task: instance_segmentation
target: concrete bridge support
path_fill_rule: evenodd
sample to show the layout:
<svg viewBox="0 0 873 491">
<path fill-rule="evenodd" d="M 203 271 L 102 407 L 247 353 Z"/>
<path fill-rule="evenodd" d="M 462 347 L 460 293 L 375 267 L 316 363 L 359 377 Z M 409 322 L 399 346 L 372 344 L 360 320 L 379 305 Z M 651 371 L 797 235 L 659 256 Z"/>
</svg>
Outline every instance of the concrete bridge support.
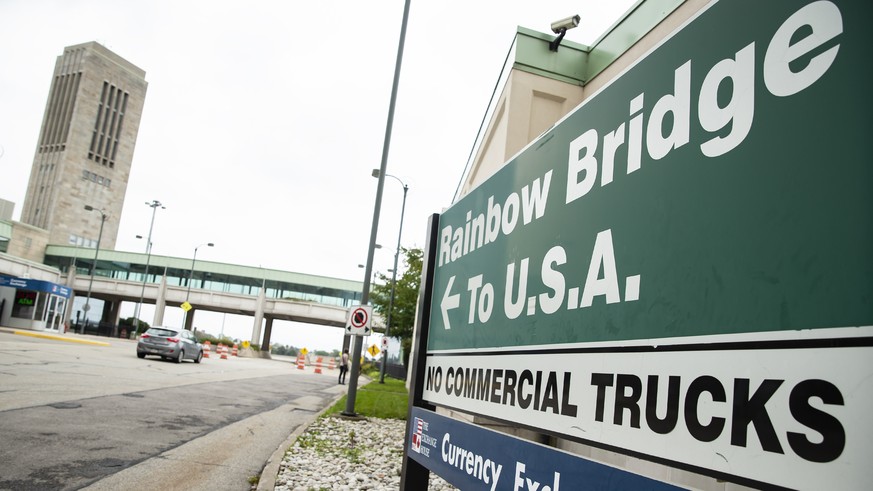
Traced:
<svg viewBox="0 0 873 491">
<path fill-rule="evenodd" d="M 192 326 L 194 325 L 195 308 L 192 307 L 185 315 L 184 320 L 184 329 L 188 330 L 193 332 Z"/>
<path fill-rule="evenodd" d="M 155 306 L 155 311 L 152 325 L 163 325 L 164 311 L 166 307 L 166 297 L 167 291 L 166 274 L 163 274 L 159 288 Z"/>
<path fill-rule="evenodd" d="M 266 323 L 264 333 L 263 340 L 260 345 L 262 351 L 270 352 L 271 337 L 272 327 L 274 319 L 270 317 L 266 317 Z"/>
<path fill-rule="evenodd" d="M 103 311 L 101 315 L 101 321 L 110 323 L 113 327 L 113 336 L 118 336 L 117 328 L 120 318 L 121 300 L 103 300 Z"/>
<path fill-rule="evenodd" d="M 256 306 L 252 334 L 250 342 L 253 344 L 260 344 L 261 340 L 261 329 L 263 323 L 266 299 L 265 288 L 262 286 L 259 293 Z"/>
</svg>

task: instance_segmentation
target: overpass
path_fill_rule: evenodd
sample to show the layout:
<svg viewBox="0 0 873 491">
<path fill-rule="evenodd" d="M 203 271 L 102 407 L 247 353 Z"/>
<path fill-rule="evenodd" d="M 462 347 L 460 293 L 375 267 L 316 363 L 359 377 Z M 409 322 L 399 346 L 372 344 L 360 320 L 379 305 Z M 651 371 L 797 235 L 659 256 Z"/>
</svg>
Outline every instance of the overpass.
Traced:
<svg viewBox="0 0 873 491">
<path fill-rule="evenodd" d="M 102 250 L 98 253 L 90 297 L 105 301 L 100 321 L 118 325 L 121 302 L 155 304 L 155 312 L 152 325 L 162 325 L 166 306 L 178 307 L 187 300 L 193 307 L 185 317 L 185 328 L 191 329 L 197 310 L 246 315 L 254 317 L 251 343 L 269 346 L 273 320 L 278 319 L 338 327 L 345 326 L 347 308 L 360 302 L 362 282 L 314 275 L 208 261 L 197 261 L 194 265 L 190 259 L 120 251 Z M 66 246 L 49 245 L 46 249 L 44 263 L 59 270 L 59 281 L 72 289 L 75 296 L 85 296 L 91 282 L 89 273 L 94 257 L 94 249 Z M 73 319 L 73 300 L 68 304 L 66 319 Z"/>
</svg>

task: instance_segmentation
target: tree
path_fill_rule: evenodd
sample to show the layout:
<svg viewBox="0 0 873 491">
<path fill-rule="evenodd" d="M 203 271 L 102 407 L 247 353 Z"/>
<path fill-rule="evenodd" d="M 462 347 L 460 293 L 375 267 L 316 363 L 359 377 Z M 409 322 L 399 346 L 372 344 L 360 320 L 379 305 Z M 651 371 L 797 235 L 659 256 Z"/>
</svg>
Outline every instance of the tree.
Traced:
<svg viewBox="0 0 873 491">
<path fill-rule="evenodd" d="M 397 276 L 389 336 L 400 338 L 404 356 L 403 361 L 404 365 L 408 365 L 408 358 L 411 351 L 412 337 L 421 278 L 423 251 L 419 248 L 408 249 L 401 247 L 404 271 Z M 378 278 L 381 283 L 373 286 L 370 297 L 370 301 L 375 311 L 381 315 L 387 322 L 389 306 L 391 297 L 391 277 L 379 273 Z"/>
<path fill-rule="evenodd" d="M 136 333 L 137 335 L 142 333 L 149 329 L 149 324 L 132 316 L 127 318 L 123 318 L 119 320 L 119 326 L 129 328 L 133 331 L 134 324 L 136 321 L 137 328 Z"/>
</svg>

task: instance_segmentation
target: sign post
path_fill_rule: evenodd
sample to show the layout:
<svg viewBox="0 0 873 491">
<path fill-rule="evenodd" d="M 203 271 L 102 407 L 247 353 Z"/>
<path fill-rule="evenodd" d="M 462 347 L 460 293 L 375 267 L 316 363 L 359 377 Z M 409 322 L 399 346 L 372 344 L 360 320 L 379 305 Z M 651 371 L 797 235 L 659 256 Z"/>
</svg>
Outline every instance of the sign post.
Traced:
<svg viewBox="0 0 873 491">
<path fill-rule="evenodd" d="M 849 489 L 873 482 L 873 467 L 866 464 L 873 440 L 871 366 L 873 355 L 873 254 L 873 185 L 870 71 L 872 6 L 850 1 L 760 2 L 734 0 L 713 2 L 439 217 L 428 336 L 415 350 L 425 352 L 422 399 L 431 404 L 499 420 L 564 439 L 622 453 L 752 487 L 827 488 L 837 481 Z"/>
<path fill-rule="evenodd" d="M 355 336 L 353 352 L 350 357 L 351 365 L 351 373 L 349 379 L 349 385 L 346 410 L 342 414 L 348 417 L 355 417 L 358 415 L 354 411 L 354 404 L 356 396 L 357 386 L 357 379 L 360 369 L 363 341 L 363 337 L 368 336 L 371 332 L 372 310 L 372 306 L 368 305 L 357 305 L 349 308 L 347 318 L 345 329 L 347 335 Z"/>
<path fill-rule="evenodd" d="M 362 305 L 367 305 L 369 301 L 370 277 L 373 271 L 373 260 L 376 242 L 384 181 L 386 173 L 396 98 L 398 92 L 400 72 L 411 0 L 405 0 L 393 81 L 381 161 L 379 171 L 376 195 L 367 260 L 365 267 L 364 282 L 361 299 Z M 354 410 L 357 388 L 357 380 L 360 368 L 361 343 L 355 343 L 351 357 L 352 361 L 349 386 L 346 407 L 342 414 L 349 417 L 357 416 Z"/>
</svg>

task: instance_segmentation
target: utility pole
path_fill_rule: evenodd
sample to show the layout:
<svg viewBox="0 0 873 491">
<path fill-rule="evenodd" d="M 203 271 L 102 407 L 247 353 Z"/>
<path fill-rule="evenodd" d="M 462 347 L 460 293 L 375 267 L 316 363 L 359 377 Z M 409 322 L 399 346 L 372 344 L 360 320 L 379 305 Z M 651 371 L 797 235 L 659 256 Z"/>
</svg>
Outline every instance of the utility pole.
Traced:
<svg viewBox="0 0 873 491">
<path fill-rule="evenodd" d="M 381 163 L 369 245 L 361 303 L 366 306 L 369 301 L 370 277 L 373 267 L 373 262 L 384 181 L 384 177 L 387 166 L 387 161 L 390 145 L 391 133 L 393 125 L 394 112 L 399 83 L 399 78 L 405 39 L 409 11 L 411 0 L 406 0 L 403 15 L 394 76 L 382 153 Z M 356 416 L 355 409 L 355 404 L 357 388 L 357 382 L 360 369 L 360 360 L 363 342 L 356 338 L 352 356 L 352 362 L 346 408 L 341 414 L 348 416 Z"/>
</svg>

